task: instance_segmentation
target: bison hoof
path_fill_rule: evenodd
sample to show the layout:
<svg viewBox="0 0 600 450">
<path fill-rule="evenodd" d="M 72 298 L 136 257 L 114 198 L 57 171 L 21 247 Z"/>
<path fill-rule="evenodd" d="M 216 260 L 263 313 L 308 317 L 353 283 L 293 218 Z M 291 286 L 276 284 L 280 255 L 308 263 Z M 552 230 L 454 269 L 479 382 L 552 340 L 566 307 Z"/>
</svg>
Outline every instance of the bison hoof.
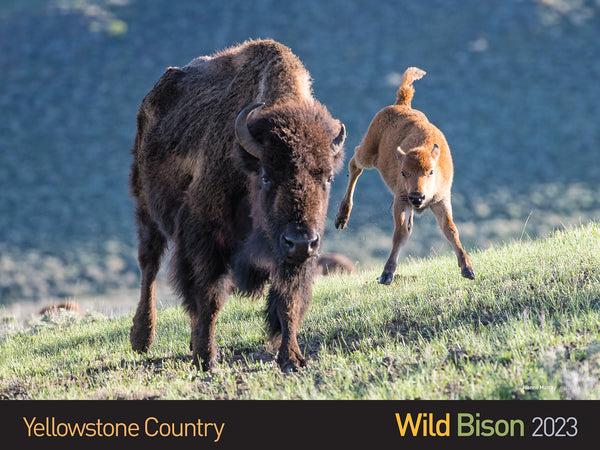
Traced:
<svg viewBox="0 0 600 450">
<path fill-rule="evenodd" d="M 467 278 L 472 280 L 476 278 L 476 277 L 472 268 L 468 267 L 465 267 L 461 269 L 461 273 L 463 277 Z"/>
<path fill-rule="evenodd" d="M 380 284 L 389 285 L 390 285 L 393 280 L 394 275 L 393 274 L 389 274 L 383 273 L 380 278 L 379 281 Z"/>
<path fill-rule="evenodd" d="M 194 354 L 192 358 L 193 364 L 197 369 L 201 368 L 203 372 L 210 372 L 216 369 L 220 360 L 220 355 L 218 354 L 211 358 L 203 358 L 196 354 Z"/>
<path fill-rule="evenodd" d="M 297 372 L 302 368 L 306 367 L 308 364 L 304 358 L 300 357 L 292 357 L 285 360 L 278 358 L 278 363 L 282 371 L 287 374 Z"/>
<path fill-rule="evenodd" d="M 191 359 L 193 360 L 193 364 L 197 369 L 201 369 L 204 372 L 210 372 L 217 368 L 218 362 L 216 358 L 207 360 L 202 359 L 197 356 L 195 356 Z"/>
<path fill-rule="evenodd" d="M 285 374 L 294 373 L 298 372 L 301 368 L 308 366 L 307 365 L 306 361 L 299 362 L 297 361 L 288 360 L 288 361 L 282 364 L 280 364 L 281 369 Z"/>
<path fill-rule="evenodd" d="M 154 338 L 154 334 L 153 330 L 144 329 L 140 329 L 134 326 L 130 329 L 130 341 L 132 350 L 141 353 L 146 353 L 151 348 Z"/>
<path fill-rule="evenodd" d="M 208 360 L 202 361 L 201 367 L 204 372 L 209 372 L 214 370 L 217 366 L 217 361 L 214 359 L 210 360 Z"/>
</svg>

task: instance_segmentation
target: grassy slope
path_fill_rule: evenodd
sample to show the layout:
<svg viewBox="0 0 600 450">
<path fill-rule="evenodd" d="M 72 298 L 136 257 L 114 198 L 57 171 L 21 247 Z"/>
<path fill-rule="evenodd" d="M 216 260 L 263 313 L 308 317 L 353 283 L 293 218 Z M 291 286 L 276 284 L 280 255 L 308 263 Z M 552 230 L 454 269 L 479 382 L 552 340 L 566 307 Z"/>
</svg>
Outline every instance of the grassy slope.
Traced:
<svg viewBox="0 0 600 450">
<path fill-rule="evenodd" d="M 593 223 L 556 233 L 543 240 L 520 242 L 474 254 L 472 258 L 478 277 L 473 283 L 461 278 L 453 257 L 447 256 L 408 262 L 399 267 L 399 275 L 392 287 L 377 285 L 378 272 L 366 272 L 355 276 L 323 278 L 315 286 L 313 303 L 302 328 L 299 341 L 312 362 L 309 368 L 296 374 L 282 375 L 265 349 L 261 309 L 263 305 L 233 298 L 219 317 L 218 338 L 225 362 L 211 375 L 191 370 L 188 348 L 189 326 L 182 308 L 167 308 L 160 311 L 156 343 L 148 356 L 133 355 L 127 342 L 131 316 L 110 320 L 101 316 L 45 318 L 26 330 L 9 331 L 10 321 L 4 321 L 4 335 L 0 340 L 0 398 L 215 398 L 290 399 L 487 398 L 600 398 L 600 224 Z M 545 389 L 530 389 L 531 384 Z"/>
</svg>

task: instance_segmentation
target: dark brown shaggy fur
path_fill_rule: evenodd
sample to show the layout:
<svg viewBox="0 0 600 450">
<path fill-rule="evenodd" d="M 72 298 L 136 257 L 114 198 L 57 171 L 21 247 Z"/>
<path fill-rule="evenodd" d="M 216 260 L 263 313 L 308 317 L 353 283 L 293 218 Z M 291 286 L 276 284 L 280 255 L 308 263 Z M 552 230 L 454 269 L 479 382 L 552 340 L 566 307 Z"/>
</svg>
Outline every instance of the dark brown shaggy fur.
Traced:
<svg viewBox="0 0 600 450">
<path fill-rule="evenodd" d="M 131 189 L 137 203 L 137 221 L 139 241 L 139 261 L 142 274 L 141 296 L 130 335 L 132 349 L 143 352 L 149 350 L 154 337 L 156 314 L 154 295 L 155 281 L 161 258 L 169 240 L 173 242 L 172 281 L 191 317 L 191 346 L 194 362 L 207 370 L 216 364 L 218 356 L 215 334 L 215 321 L 229 293 L 235 288 L 244 294 L 257 298 L 270 283 L 267 299 L 267 318 L 271 339 L 281 338 L 278 361 L 283 370 L 293 370 L 305 365 L 295 336 L 311 300 L 311 287 L 316 265 L 316 252 L 301 260 L 288 261 L 284 237 L 290 235 L 317 236 L 316 246 L 323 234 L 331 179 L 341 164 L 344 129 L 312 95 L 309 74 L 295 55 L 284 46 L 269 39 L 244 43 L 211 56 L 197 58 L 182 68 L 169 68 L 141 103 L 137 119 L 138 127 L 133 150 L 134 161 L 131 172 Z M 265 102 L 263 109 L 249 117 L 247 128 L 264 151 L 260 157 L 254 156 L 235 142 L 234 124 L 239 113 L 247 106 L 257 102 Z"/>
</svg>

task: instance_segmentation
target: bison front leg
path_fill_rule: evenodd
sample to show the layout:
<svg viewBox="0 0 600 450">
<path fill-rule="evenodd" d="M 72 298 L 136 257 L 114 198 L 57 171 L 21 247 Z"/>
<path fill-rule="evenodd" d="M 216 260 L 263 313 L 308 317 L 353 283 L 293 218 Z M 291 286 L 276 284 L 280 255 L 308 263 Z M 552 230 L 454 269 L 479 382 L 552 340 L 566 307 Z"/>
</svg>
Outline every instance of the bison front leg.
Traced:
<svg viewBox="0 0 600 450">
<path fill-rule="evenodd" d="M 294 372 L 307 365 L 307 363 L 300 351 L 297 341 L 297 328 L 293 326 L 282 332 L 281 343 L 278 354 L 277 362 L 284 373 Z"/>
<path fill-rule="evenodd" d="M 401 248 L 407 241 L 412 231 L 413 217 L 413 210 L 402 198 L 396 198 L 394 202 L 394 216 L 395 226 L 392 243 L 392 249 L 381 276 L 378 283 L 388 285 L 392 283 L 397 266 L 397 262 Z"/>
<path fill-rule="evenodd" d="M 310 291 L 306 292 L 302 295 L 300 290 L 294 293 L 283 293 L 272 287 L 267 298 L 267 312 L 270 329 L 270 338 L 273 343 L 280 338 L 280 343 L 278 352 L 277 361 L 282 371 L 287 373 L 295 371 L 308 365 L 299 348 L 297 340 L 297 333 L 310 302 Z"/>
<path fill-rule="evenodd" d="M 449 201 L 442 201 L 432 206 L 431 209 L 434 214 L 443 233 L 452 246 L 457 258 L 459 267 L 460 267 L 462 276 L 469 279 L 475 279 L 475 275 L 469 258 L 462 246 L 459 239 L 459 233 L 453 221 L 451 205 Z"/>
<path fill-rule="evenodd" d="M 156 277 L 159 270 L 161 257 L 167 244 L 166 240 L 150 217 L 139 207 L 137 214 L 138 224 L 138 233 L 139 237 L 138 258 L 142 276 L 141 287 L 141 295 L 133 321 L 133 325 L 130 331 L 130 341 L 132 349 L 139 352 L 147 352 L 153 343 L 155 332 L 156 313 L 155 300 L 155 293 Z"/>
<path fill-rule="evenodd" d="M 191 321 L 191 334 L 190 345 L 192 352 L 193 363 L 198 367 L 201 366 L 203 371 L 209 371 L 215 368 L 219 361 L 219 355 L 215 332 L 217 318 L 225 302 L 225 295 L 218 288 L 205 293 L 207 294 L 197 296 L 194 310 L 190 311 Z"/>
</svg>

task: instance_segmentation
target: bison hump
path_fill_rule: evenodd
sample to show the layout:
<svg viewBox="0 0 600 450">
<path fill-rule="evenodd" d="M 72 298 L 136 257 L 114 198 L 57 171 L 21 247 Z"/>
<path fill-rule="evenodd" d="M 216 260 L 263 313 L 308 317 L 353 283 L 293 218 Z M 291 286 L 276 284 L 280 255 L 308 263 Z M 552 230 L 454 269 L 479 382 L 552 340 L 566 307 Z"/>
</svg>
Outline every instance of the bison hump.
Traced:
<svg viewBox="0 0 600 450">
<path fill-rule="evenodd" d="M 144 103 L 149 104 L 159 116 L 163 115 L 172 108 L 179 98 L 181 90 L 179 86 L 179 82 L 185 75 L 184 71 L 177 67 L 169 67 L 155 85 L 153 89 L 147 95 Z"/>
</svg>

